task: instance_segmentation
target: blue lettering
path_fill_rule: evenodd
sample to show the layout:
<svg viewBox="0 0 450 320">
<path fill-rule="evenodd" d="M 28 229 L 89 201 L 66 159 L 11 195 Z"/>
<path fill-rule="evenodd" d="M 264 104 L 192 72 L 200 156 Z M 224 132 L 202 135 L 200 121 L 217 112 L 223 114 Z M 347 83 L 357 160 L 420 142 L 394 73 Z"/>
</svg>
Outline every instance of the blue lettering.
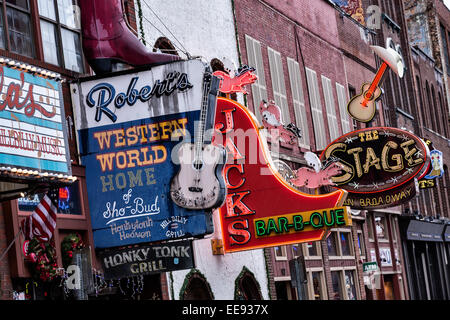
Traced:
<svg viewBox="0 0 450 320">
<path fill-rule="evenodd" d="M 113 99 L 115 95 L 115 90 L 113 86 L 107 83 L 100 83 L 93 87 L 88 94 L 86 99 L 89 106 L 92 107 L 96 106 L 96 112 L 95 119 L 98 123 L 101 119 L 102 113 L 105 113 L 114 123 L 117 119 L 117 116 L 109 109 L 107 107 Z M 98 97 L 97 103 L 93 98 L 93 94 L 98 91 L 100 91 Z M 106 92 L 109 95 L 106 99 Z"/>
</svg>

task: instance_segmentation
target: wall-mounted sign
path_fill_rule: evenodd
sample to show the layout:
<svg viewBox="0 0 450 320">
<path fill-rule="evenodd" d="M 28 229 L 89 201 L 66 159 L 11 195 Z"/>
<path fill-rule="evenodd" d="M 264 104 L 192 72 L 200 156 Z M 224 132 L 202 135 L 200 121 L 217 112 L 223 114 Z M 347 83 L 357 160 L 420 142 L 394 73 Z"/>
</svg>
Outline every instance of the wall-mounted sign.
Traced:
<svg viewBox="0 0 450 320">
<path fill-rule="evenodd" d="M 440 178 L 444 173 L 444 165 L 442 152 L 434 149 L 432 141 L 428 139 L 423 139 L 427 145 L 430 151 L 430 162 L 427 170 L 424 177 L 418 181 L 420 189 L 432 188 L 436 186 L 435 179 Z"/>
<path fill-rule="evenodd" d="M 223 174 L 228 191 L 225 203 L 219 210 L 220 214 L 224 251 L 229 252 L 248 250 L 292 243 L 321 240 L 325 235 L 328 228 L 349 225 L 351 220 L 347 209 L 341 206 L 347 193 L 343 190 L 338 190 L 332 193 L 314 196 L 300 192 L 287 183 L 278 172 L 270 156 L 266 142 L 262 137 L 259 131 L 259 125 L 253 114 L 246 108 L 234 101 L 223 98 L 218 98 L 216 116 L 216 133 L 214 137 L 214 143 L 224 145 L 228 153 L 228 161 L 223 170 Z"/>
<path fill-rule="evenodd" d="M 66 174 L 71 174 L 70 157 L 66 133 L 66 123 L 64 113 L 64 104 L 61 86 L 61 82 L 48 78 L 41 77 L 30 73 L 6 66 L 0 64 L 0 155 L 0 167 L 7 167 L 22 168 Z"/>
<path fill-rule="evenodd" d="M 379 251 L 380 256 L 381 266 L 392 266 L 392 261 L 391 250 L 388 248 L 380 248 Z"/>
<path fill-rule="evenodd" d="M 415 194 L 415 187 L 414 178 L 421 178 L 428 166 L 429 158 L 429 149 L 421 139 L 406 131 L 395 128 L 381 127 L 363 129 L 351 132 L 335 140 L 321 154 L 321 160 L 337 160 L 344 170 L 341 175 L 332 177 L 332 181 L 341 189 L 347 190 L 349 194 L 345 204 L 357 209 L 380 208 L 395 206 L 410 200 Z"/>
<path fill-rule="evenodd" d="M 378 270 L 378 266 L 376 261 L 374 262 L 369 262 L 363 263 L 363 272 L 369 272 L 376 271 Z"/>
<path fill-rule="evenodd" d="M 155 274 L 166 272 L 186 269 L 190 269 L 194 267 L 194 259 L 191 241 L 182 240 L 184 241 L 177 241 L 152 245 L 142 245 L 120 250 L 106 250 L 99 252 L 99 257 L 103 267 L 105 280 L 118 279 L 142 275 Z"/>
<path fill-rule="evenodd" d="M 82 162 L 86 167 L 86 180 L 95 246 L 101 248 L 203 235 L 213 231 L 211 215 L 202 210 L 189 210 L 176 205 L 170 198 L 170 181 L 178 171 L 174 161 L 179 157 L 172 157 L 172 151 L 181 142 L 192 142 L 203 101 L 203 80 L 205 66 L 199 59 L 172 63 L 137 72 L 129 71 L 107 78 L 89 78 L 71 86 L 75 112 L 75 123 L 78 136 Z M 209 117 L 205 124 L 205 129 L 212 128 L 214 117 Z"/>
</svg>

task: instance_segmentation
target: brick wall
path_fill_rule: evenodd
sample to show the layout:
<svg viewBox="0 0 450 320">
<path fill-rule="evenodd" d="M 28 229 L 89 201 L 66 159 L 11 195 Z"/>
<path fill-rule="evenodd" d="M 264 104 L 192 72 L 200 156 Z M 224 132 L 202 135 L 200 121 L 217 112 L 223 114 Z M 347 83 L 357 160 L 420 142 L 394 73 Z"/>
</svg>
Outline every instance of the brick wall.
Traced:
<svg viewBox="0 0 450 320">
<path fill-rule="evenodd" d="M 10 276 L 9 267 L 8 255 L 7 253 L 1 262 L 0 260 L 0 300 L 8 300 L 12 299 L 12 285 Z M 0 256 L 4 252 L 9 244 L 7 240 L 6 233 L 6 229 L 2 205 L 0 203 Z"/>
</svg>

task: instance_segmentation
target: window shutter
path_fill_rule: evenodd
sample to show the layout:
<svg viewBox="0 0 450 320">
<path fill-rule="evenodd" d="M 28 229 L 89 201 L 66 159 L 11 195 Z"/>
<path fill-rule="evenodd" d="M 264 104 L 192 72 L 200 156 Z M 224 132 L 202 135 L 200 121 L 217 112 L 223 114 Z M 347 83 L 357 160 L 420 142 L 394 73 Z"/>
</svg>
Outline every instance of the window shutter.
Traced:
<svg viewBox="0 0 450 320">
<path fill-rule="evenodd" d="M 311 109 L 314 129 L 314 133 L 316 144 L 316 150 L 323 150 L 326 146 L 326 140 L 324 122 L 320 97 L 318 86 L 317 75 L 315 71 L 305 67 L 307 74 L 307 79 L 308 89 L 310 97 L 311 103 Z"/>
<path fill-rule="evenodd" d="M 282 122 L 286 125 L 290 123 L 290 118 L 287 100 L 285 84 L 284 75 L 281 57 L 280 53 L 268 47 L 268 52 L 270 71 L 271 75 L 274 98 L 276 105 L 280 107 L 282 114 Z"/>
<path fill-rule="evenodd" d="M 257 80 L 251 87 L 253 99 L 254 111 L 257 119 L 261 122 L 261 116 L 259 110 L 259 106 L 262 100 L 267 100 L 267 91 L 264 72 L 264 67 L 262 57 L 261 46 L 260 42 L 254 39 L 247 35 L 245 35 L 245 39 L 246 43 L 248 64 L 251 67 L 255 68 L 255 72 L 258 78 Z"/>
<path fill-rule="evenodd" d="M 301 129 L 302 136 L 299 140 L 299 144 L 301 147 L 309 149 L 310 147 L 309 128 L 307 120 L 305 104 L 302 83 L 301 79 L 300 68 L 298 62 L 290 58 L 287 58 L 288 67 L 290 83 L 293 99 L 294 110 L 296 122 L 296 126 Z"/>
<path fill-rule="evenodd" d="M 349 116 L 347 112 L 347 99 L 346 94 L 345 87 L 338 83 L 336 83 L 336 89 L 338 98 L 338 102 L 343 133 L 344 134 L 345 134 L 351 131 L 352 131 L 352 126 L 351 128 Z"/>
<path fill-rule="evenodd" d="M 339 132 L 337 122 L 337 118 L 335 108 L 335 102 L 332 89 L 331 80 L 328 78 L 322 75 L 322 84 L 325 101 L 327 113 L 327 117 L 331 141 L 332 141 L 339 137 Z"/>
</svg>

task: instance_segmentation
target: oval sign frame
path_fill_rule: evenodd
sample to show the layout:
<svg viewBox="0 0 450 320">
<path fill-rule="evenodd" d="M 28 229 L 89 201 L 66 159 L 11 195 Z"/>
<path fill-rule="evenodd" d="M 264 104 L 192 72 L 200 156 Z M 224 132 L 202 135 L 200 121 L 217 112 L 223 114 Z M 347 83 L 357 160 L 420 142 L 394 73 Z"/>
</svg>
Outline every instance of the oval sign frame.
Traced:
<svg viewBox="0 0 450 320">
<path fill-rule="evenodd" d="M 429 148 L 422 139 L 407 131 L 390 127 L 370 127 L 349 132 L 330 143 L 323 151 L 320 156 L 320 161 L 329 161 L 335 157 L 344 167 L 344 173 L 331 179 L 337 184 L 334 188 L 346 190 L 351 193 L 366 194 L 372 194 L 384 192 L 398 187 L 407 183 L 416 177 L 420 179 L 426 172 L 429 162 Z M 352 176 L 342 182 L 336 181 L 350 175 Z M 401 162 L 402 169 L 398 170 Z M 387 167 L 392 172 L 386 171 Z"/>
</svg>

